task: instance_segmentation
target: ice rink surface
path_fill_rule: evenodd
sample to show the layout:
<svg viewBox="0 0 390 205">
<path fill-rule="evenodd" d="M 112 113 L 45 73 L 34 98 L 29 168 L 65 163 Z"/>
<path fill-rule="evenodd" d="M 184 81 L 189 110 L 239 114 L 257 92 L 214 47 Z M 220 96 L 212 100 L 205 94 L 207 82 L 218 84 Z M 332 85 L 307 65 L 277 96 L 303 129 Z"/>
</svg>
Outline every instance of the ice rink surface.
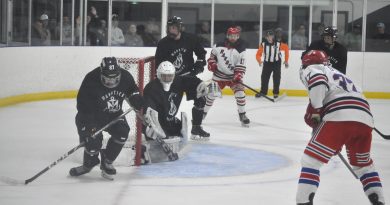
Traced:
<svg viewBox="0 0 390 205">
<path fill-rule="evenodd" d="M 71 167 L 78 166 L 80 162 L 76 159 L 82 152 L 82 148 L 29 184 L 16 186 L 0 182 L 0 205 L 34 205 L 38 204 L 73 205 L 85 204 L 104 205 L 233 205 L 241 204 L 246 205 L 276 204 L 281 205 L 295 204 L 295 197 L 300 168 L 300 159 L 306 144 L 310 138 L 310 128 L 304 124 L 303 116 L 309 99 L 288 97 L 277 103 L 273 103 L 251 96 L 247 97 L 247 115 L 251 121 L 250 128 L 240 127 L 234 96 L 225 96 L 221 99 L 217 99 L 204 122 L 204 130 L 211 132 L 211 140 L 205 143 L 189 142 L 186 152 L 179 161 L 153 164 L 139 167 L 117 167 L 118 173 L 113 182 L 101 178 L 99 167 L 94 168 L 91 173 L 75 178 L 69 177 L 68 172 Z M 75 99 L 36 102 L 20 104 L 0 109 L 0 175 L 21 180 L 30 178 L 78 144 L 78 136 L 74 122 L 75 110 Z M 360 181 L 355 179 L 338 157 L 334 157 L 328 164 L 321 169 L 321 183 L 314 200 L 316 205 L 337 205 L 342 204 L 365 205 L 369 203 L 363 192 Z M 385 196 L 388 203 L 390 199 L 390 143 L 373 132 L 372 157 L 382 180 Z M 376 127 L 386 134 L 390 134 L 390 100 L 369 100 L 375 119 Z M 192 101 L 182 103 L 181 110 L 186 112 L 191 120 Z"/>
</svg>

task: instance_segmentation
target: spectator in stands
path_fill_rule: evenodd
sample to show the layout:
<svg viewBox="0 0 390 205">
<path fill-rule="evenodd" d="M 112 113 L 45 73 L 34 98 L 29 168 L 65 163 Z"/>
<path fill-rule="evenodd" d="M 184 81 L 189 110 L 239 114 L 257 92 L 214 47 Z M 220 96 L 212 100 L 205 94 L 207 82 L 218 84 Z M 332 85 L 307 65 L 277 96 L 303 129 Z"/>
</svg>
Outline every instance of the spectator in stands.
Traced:
<svg viewBox="0 0 390 205">
<path fill-rule="evenodd" d="M 118 27 L 119 23 L 119 16 L 117 14 L 113 14 L 112 17 L 112 23 L 111 40 L 111 46 L 120 46 L 124 44 L 125 40 L 122 29 Z"/>
<path fill-rule="evenodd" d="M 39 19 L 39 20 L 34 23 L 33 28 L 31 34 L 31 45 L 34 46 L 50 46 L 51 44 L 51 33 L 48 28 L 48 21 L 49 19 L 47 14 L 42 14 Z"/>
<path fill-rule="evenodd" d="M 75 20 L 75 24 L 74 27 L 75 25 L 74 32 L 75 37 L 74 41 L 74 45 L 81 45 L 81 44 L 80 40 L 82 27 L 81 26 L 81 17 L 79 16 L 77 16 Z"/>
<path fill-rule="evenodd" d="M 149 19 L 146 25 L 145 31 L 151 34 L 152 34 L 155 39 L 160 39 L 161 35 L 161 32 L 160 27 L 156 21 L 156 19 L 152 17 L 152 18 Z"/>
<path fill-rule="evenodd" d="M 200 29 L 198 35 L 200 39 L 200 41 L 203 47 L 209 47 L 211 46 L 210 42 L 211 43 L 210 24 L 208 21 L 203 21 L 201 24 Z"/>
<path fill-rule="evenodd" d="M 135 24 L 130 24 L 128 28 L 127 33 L 125 35 L 125 45 L 127 46 L 138 47 L 142 47 L 144 44 L 142 39 L 140 35 L 137 34 L 137 28 Z"/>
<path fill-rule="evenodd" d="M 157 46 L 157 43 L 158 41 L 152 34 L 145 31 L 145 26 L 143 25 L 138 25 L 137 27 L 137 31 L 138 33 L 141 37 L 144 43 L 144 46 L 148 47 L 152 47 Z"/>
<path fill-rule="evenodd" d="M 377 31 L 373 38 L 375 42 L 375 51 L 386 51 L 386 52 L 390 51 L 390 34 L 385 32 L 386 27 L 384 23 L 381 22 L 376 25 Z"/>
<path fill-rule="evenodd" d="M 102 18 L 99 22 L 99 28 L 97 30 L 98 45 L 101 46 L 107 46 L 108 44 L 108 30 L 106 21 L 103 19 Z"/>
<path fill-rule="evenodd" d="M 317 28 L 317 30 L 314 30 L 312 34 L 312 42 L 315 41 L 321 40 L 322 38 L 322 34 L 324 30 L 325 26 L 325 25 L 326 24 L 320 23 Z"/>
<path fill-rule="evenodd" d="M 307 47 L 308 43 L 308 39 L 306 35 L 306 30 L 305 25 L 301 24 L 300 24 L 295 32 L 292 37 L 292 41 L 291 45 L 292 49 L 301 50 L 305 50 Z"/>
<path fill-rule="evenodd" d="M 275 29 L 275 40 L 280 42 L 287 43 L 287 37 L 283 31 L 284 30 L 280 27 L 279 27 Z"/>
<path fill-rule="evenodd" d="M 362 37 L 361 32 L 362 34 L 361 25 L 359 24 L 354 24 L 353 27 L 352 31 L 345 34 L 344 41 L 344 46 L 350 51 L 361 51 L 361 47 Z"/>
<path fill-rule="evenodd" d="M 96 8 L 93 6 L 89 8 L 91 9 L 90 10 L 87 19 L 88 17 L 87 26 L 87 35 L 89 39 L 90 43 L 91 46 L 95 46 L 98 45 L 97 31 L 99 27 L 100 23 Z"/>
<path fill-rule="evenodd" d="M 68 16 L 64 16 L 63 18 L 63 22 L 62 31 L 60 26 L 59 24 L 56 28 L 56 39 L 60 39 L 60 33 L 62 32 L 62 45 L 71 45 L 72 39 L 72 28 L 69 17 Z"/>
</svg>

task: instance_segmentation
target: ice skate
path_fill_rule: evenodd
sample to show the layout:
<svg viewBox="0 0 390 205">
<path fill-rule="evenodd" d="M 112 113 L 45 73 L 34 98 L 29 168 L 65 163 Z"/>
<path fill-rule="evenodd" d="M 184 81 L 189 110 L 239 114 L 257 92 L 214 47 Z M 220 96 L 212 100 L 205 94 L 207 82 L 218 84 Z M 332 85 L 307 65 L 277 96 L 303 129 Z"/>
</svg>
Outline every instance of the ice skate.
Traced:
<svg viewBox="0 0 390 205">
<path fill-rule="evenodd" d="M 114 178 L 113 176 L 116 174 L 116 170 L 113 165 L 113 162 L 112 162 L 107 159 L 106 158 L 104 152 L 101 152 L 101 156 L 102 160 L 101 161 L 100 168 L 102 172 L 101 173 L 102 177 L 111 180 L 115 179 Z"/>
<path fill-rule="evenodd" d="M 202 126 L 198 125 L 194 125 L 192 126 L 191 135 L 191 139 L 197 141 L 209 141 L 210 134 L 207 132 L 203 130 Z"/>
<path fill-rule="evenodd" d="M 241 125 L 244 127 L 249 127 L 250 121 L 247 117 L 246 114 L 246 112 L 242 113 L 239 113 L 239 118 L 241 122 Z"/>
<path fill-rule="evenodd" d="M 380 202 L 377 194 L 375 193 L 373 193 L 368 196 L 368 197 L 372 205 L 382 205 L 385 203 Z"/>
<path fill-rule="evenodd" d="M 88 173 L 93 169 L 91 168 L 89 168 L 83 165 L 76 167 L 70 169 L 69 174 L 71 176 L 78 176 Z"/>
<path fill-rule="evenodd" d="M 313 199 L 315 195 L 315 193 L 311 193 L 309 196 L 309 202 L 303 203 L 299 203 L 296 205 L 313 205 Z"/>
</svg>

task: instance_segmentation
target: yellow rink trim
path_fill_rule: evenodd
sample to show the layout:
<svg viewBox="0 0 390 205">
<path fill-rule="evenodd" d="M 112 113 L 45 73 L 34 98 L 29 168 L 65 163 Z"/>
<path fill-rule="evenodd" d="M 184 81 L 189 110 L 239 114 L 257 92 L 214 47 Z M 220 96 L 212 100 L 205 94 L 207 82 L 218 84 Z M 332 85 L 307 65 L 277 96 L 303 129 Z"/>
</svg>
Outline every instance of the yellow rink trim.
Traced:
<svg viewBox="0 0 390 205">
<path fill-rule="evenodd" d="M 68 91 L 47 92 L 37 93 L 32 93 L 13 96 L 6 97 L 4 98 L 0 98 L 0 107 L 3 107 L 13 105 L 20 103 L 38 101 L 57 99 L 61 99 L 76 98 L 78 90 L 70 90 Z M 364 92 L 366 97 L 372 99 L 390 99 L 390 93 L 386 92 Z M 307 90 L 280 90 L 280 94 L 285 93 L 289 96 L 303 97 L 307 96 Z M 222 90 L 223 95 L 233 95 L 233 90 L 226 88 Z M 246 89 L 245 91 L 247 95 L 252 96 L 256 94 L 253 91 Z M 268 94 L 272 96 L 272 90 L 268 90 Z"/>
<path fill-rule="evenodd" d="M 52 92 L 32 93 L 19 95 L 2 98 L 0 98 L 0 107 L 3 107 L 13 105 L 20 103 L 38 101 L 49 100 L 56 99 L 60 99 L 75 98 L 77 95 L 77 91 L 59 91 L 57 92 Z"/>
</svg>

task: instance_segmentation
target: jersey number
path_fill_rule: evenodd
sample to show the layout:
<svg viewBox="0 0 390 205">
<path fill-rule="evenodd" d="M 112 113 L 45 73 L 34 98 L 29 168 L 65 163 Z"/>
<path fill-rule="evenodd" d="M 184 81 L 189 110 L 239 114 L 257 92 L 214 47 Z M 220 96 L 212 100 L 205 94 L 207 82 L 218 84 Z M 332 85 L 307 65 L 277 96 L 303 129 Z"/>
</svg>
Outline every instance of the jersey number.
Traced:
<svg viewBox="0 0 390 205">
<path fill-rule="evenodd" d="M 340 74 L 334 74 L 333 77 L 334 80 L 339 80 L 339 86 L 340 86 L 346 91 L 350 92 L 352 91 L 357 92 L 357 90 L 352 81 L 346 77 Z M 351 89 L 348 88 L 350 87 Z"/>
</svg>

